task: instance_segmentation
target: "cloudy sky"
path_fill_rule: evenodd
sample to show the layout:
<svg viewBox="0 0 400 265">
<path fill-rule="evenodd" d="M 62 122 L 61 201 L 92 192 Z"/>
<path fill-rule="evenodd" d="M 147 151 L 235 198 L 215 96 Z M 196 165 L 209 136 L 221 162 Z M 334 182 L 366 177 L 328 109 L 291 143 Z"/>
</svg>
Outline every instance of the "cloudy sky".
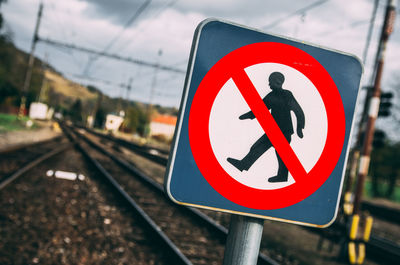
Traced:
<svg viewBox="0 0 400 265">
<path fill-rule="evenodd" d="M 111 53 L 186 70 L 193 34 L 197 24 L 209 17 L 220 18 L 263 30 L 267 32 L 286 36 L 354 54 L 362 60 L 374 0 L 331 0 L 327 1 L 315 0 L 282 0 L 278 1 L 266 0 L 131 0 L 70 0 L 66 1 L 44 0 L 44 11 L 39 33 L 41 37 L 101 51 L 105 49 Z M 69 78 L 86 85 L 90 84 L 98 87 L 107 94 L 113 96 L 126 95 L 118 85 L 128 83 L 129 78 L 133 79 L 130 99 L 149 102 L 151 88 L 154 84 L 155 95 L 151 102 L 168 106 L 179 106 L 185 74 L 173 73 L 105 58 L 94 58 L 85 53 L 48 45 L 40 42 L 35 54 L 44 60 L 46 52 L 49 63 Z M 7 24 L 7 29 L 13 33 L 13 39 L 18 48 L 29 51 L 40 0 L 9 0 L 1 8 Z M 390 87 L 400 80 L 398 72 L 400 65 L 400 19 L 397 19 L 394 32 L 389 42 L 383 82 L 384 87 Z M 380 0 L 371 43 L 366 63 L 363 83 L 367 84 L 370 80 L 371 66 L 376 49 L 383 18 L 386 1 Z"/>
</svg>

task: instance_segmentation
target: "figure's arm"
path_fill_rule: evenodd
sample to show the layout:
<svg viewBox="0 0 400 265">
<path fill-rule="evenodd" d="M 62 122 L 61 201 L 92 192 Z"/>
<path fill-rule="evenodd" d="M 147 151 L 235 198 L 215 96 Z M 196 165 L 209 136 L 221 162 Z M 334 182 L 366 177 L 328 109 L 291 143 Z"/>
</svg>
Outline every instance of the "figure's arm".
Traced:
<svg viewBox="0 0 400 265">
<path fill-rule="evenodd" d="M 255 116 L 252 111 L 248 111 L 250 112 L 245 113 L 240 116 L 239 117 L 240 120 L 249 119 L 254 119 L 255 117 Z"/>
<path fill-rule="evenodd" d="M 297 119 L 297 135 L 301 138 L 303 138 L 303 134 L 302 130 L 304 129 L 305 125 L 305 118 L 304 113 L 302 109 L 294 97 L 292 96 L 291 104 L 291 108 L 295 114 Z"/>
<path fill-rule="evenodd" d="M 254 119 L 255 117 L 255 116 L 252 111 L 248 111 L 250 112 L 245 113 L 240 116 L 239 117 L 240 120 L 249 119 Z M 266 105 L 269 110 L 271 105 L 272 104 L 268 104 L 268 101 L 272 100 L 268 97 L 268 93 L 263 99 L 264 104 Z"/>
</svg>

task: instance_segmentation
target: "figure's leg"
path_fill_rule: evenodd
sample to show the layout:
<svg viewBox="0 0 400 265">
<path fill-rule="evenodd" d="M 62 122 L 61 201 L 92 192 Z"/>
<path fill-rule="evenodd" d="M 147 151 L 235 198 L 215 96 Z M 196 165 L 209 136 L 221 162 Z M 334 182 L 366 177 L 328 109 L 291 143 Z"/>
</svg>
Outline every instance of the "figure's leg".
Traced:
<svg viewBox="0 0 400 265">
<path fill-rule="evenodd" d="M 279 168 L 278 166 L 278 171 L 277 175 L 268 179 L 269 182 L 286 182 L 288 179 L 288 170 L 286 166 L 283 162 L 278 153 L 275 150 L 278 161 Z"/>
<path fill-rule="evenodd" d="M 265 134 L 259 138 L 251 147 L 249 152 L 242 160 L 238 160 L 233 158 L 229 158 L 226 160 L 236 167 L 239 171 L 247 170 L 252 166 L 259 157 L 269 149 L 272 145 L 270 141 L 266 135 Z"/>
<path fill-rule="evenodd" d="M 275 150 L 276 155 L 278 160 L 278 171 L 277 176 L 272 177 L 267 180 L 270 182 L 286 182 L 288 179 L 288 170 L 286 166 L 279 155 Z M 285 136 L 289 143 L 290 145 L 291 139 L 291 135 L 287 136 L 285 134 Z"/>
</svg>

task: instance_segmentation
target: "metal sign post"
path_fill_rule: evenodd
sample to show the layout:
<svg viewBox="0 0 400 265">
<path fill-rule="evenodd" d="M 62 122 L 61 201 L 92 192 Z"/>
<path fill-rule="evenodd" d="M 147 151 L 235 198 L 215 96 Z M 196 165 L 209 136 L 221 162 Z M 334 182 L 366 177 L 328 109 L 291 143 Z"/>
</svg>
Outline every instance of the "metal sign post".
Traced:
<svg viewBox="0 0 400 265">
<path fill-rule="evenodd" d="M 256 265 L 259 253 L 260 244 L 262 236 L 263 226 L 264 220 L 262 219 L 232 214 L 231 219 L 224 257 L 223 265 Z"/>
</svg>

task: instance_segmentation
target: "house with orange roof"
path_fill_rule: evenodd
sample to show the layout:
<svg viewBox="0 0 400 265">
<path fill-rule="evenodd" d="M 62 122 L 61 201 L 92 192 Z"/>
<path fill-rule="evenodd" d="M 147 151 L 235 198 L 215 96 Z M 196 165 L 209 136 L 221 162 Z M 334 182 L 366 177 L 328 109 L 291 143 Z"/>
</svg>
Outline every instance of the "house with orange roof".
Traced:
<svg viewBox="0 0 400 265">
<path fill-rule="evenodd" d="M 163 135 L 167 138 L 170 139 L 173 137 L 174 131 L 177 121 L 177 117 L 175 116 L 169 115 L 165 115 L 157 114 L 156 116 L 152 117 L 150 124 L 150 136 Z"/>
</svg>

